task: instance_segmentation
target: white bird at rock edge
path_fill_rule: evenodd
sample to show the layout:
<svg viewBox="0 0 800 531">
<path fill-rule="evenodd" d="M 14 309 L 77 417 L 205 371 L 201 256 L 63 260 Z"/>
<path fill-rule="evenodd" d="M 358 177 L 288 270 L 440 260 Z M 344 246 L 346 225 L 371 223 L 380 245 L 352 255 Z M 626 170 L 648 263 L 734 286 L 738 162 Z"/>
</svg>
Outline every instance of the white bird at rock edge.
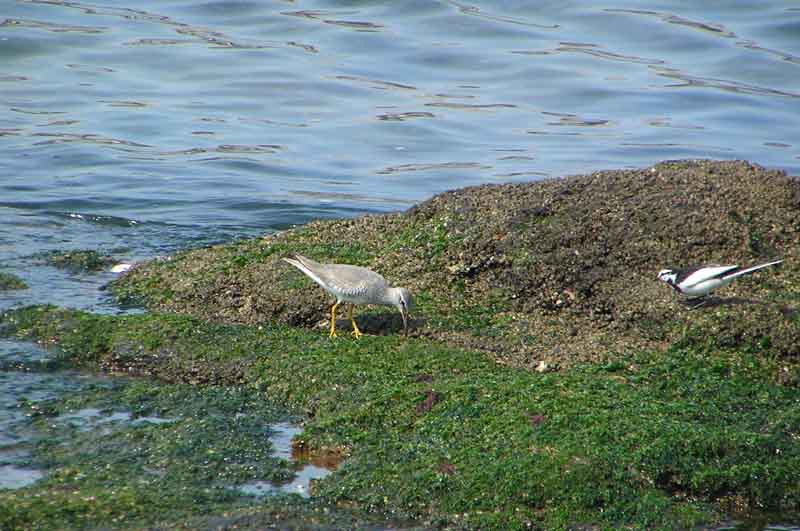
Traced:
<svg viewBox="0 0 800 531">
<path fill-rule="evenodd" d="M 658 278 L 668 284 L 678 292 L 692 298 L 703 298 L 715 290 L 727 285 L 737 278 L 744 275 L 749 274 L 764 268 L 782 263 L 783 260 L 777 260 L 743 269 L 737 265 L 719 266 L 707 266 L 684 268 L 670 268 L 661 270 L 658 274 Z"/>
</svg>

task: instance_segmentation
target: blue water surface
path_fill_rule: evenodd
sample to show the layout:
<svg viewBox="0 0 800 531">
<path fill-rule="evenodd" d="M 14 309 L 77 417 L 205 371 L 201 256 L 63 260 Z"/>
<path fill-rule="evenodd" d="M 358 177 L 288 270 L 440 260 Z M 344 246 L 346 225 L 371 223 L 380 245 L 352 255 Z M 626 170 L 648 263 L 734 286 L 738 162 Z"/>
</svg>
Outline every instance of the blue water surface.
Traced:
<svg viewBox="0 0 800 531">
<path fill-rule="evenodd" d="M 109 306 L 97 288 L 108 280 L 51 271 L 34 256 L 49 249 L 99 248 L 127 261 L 284 228 L 311 220 L 404 209 L 442 190 L 488 182 L 524 181 L 613 168 L 644 167 L 663 159 L 690 158 L 745 159 L 800 174 L 800 8 L 795 1 L 751 2 L 525 2 L 493 0 L 472 4 L 457 1 L 167 0 L 92 3 L 79 1 L 5 0 L 0 11 L 0 270 L 18 273 L 33 286 L 26 294 L 0 295 L 6 306 L 47 301 L 95 309 Z"/>
</svg>

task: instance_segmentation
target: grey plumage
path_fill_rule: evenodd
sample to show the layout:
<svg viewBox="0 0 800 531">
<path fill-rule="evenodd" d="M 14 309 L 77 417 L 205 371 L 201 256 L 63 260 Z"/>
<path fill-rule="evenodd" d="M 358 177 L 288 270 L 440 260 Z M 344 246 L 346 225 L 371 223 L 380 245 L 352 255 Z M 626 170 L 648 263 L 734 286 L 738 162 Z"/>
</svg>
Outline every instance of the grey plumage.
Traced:
<svg viewBox="0 0 800 531">
<path fill-rule="evenodd" d="M 350 318 L 353 328 L 353 334 L 358 338 L 361 334 L 352 316 L 354 304 L 376 304 L 396 307 L 400 311 L 404 324 L 404 331 L 407 336 L 408 328 L 408 313 L 413 303 L 410 293 L 407 289 L 391 287 L 385 278 L 376 272 L 363 267 L 346 264 L 325 264 L 317 262 L 301 255 L 295 255 L 294 258 L 283 258 L 283 260 L 300 270 L 329 293 L 336 298 L 336 302 L 331 309 L 331 336 L 335 338 L 335 312 L 340 303 L 351 303 Z"/>
</svg>

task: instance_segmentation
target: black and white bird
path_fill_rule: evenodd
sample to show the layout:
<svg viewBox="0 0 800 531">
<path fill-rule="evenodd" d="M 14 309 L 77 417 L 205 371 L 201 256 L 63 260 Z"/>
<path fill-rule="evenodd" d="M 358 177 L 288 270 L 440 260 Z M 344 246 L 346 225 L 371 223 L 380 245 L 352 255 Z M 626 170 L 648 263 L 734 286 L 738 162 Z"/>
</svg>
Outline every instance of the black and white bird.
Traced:
<svg viewBox="0 0 800 531">
<path fill-rule="evenodd" d="M 691 298 L 699 298 L 704 297 L 717 289 L 727 285 L 737 278 L 770 266 L 779 264 L 784 260 L 778 260 L 742 269 L 738 265 L 695 267 L 680 269 L 664 269 L 659 272 L 658 278 L 668 284 L 678 292 Z"/>
</svg>

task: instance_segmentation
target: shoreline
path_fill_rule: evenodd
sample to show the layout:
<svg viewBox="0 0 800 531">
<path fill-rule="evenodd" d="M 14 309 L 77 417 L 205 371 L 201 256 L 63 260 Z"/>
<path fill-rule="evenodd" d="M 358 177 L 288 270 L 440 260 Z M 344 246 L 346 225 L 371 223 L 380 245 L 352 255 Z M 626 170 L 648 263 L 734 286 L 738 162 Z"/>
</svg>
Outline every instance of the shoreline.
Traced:
<svg viewBox="0 0 800 531">
<path fill-rule="evenodd" d="M 797 402 L 800 398 L 800 276 L 800 182 L 745 162 L 677 161 L 639 170 L 624 170 L 515 185 L 487 185 L 443 193 L 402 213 L 318 222 L 265 237 L 189 251 L 134 267 L 111 286 L 121 302 L 140 301 L 151 313 L 117 318 L 43 306 L 13 310 L 0 315 L 2 335 L 57 345 L 64 364 L 152 377 L 167 385 L 243 389 L 305 418 L 301 439 L 308 450 L 347 456 L 339 470 L 315 485 L 312 501 L 276 499 L 259 506 L 238 507 L 263 525 L 275 504 L 306 510 L 348 511 L 348 521 L 367 526 L 387 517 L 423 527 L 548 529 L 577 527 L 689 528 L 722 521 L 728 513 L 753 513 L 762 507 L 791 515 L 800 509 L 800 487 L 793 474 L 800 466 Z M 324 292 L 279 260 L 293 251 L 324 260 L 364 265 L 411 289 L 419 306 L 410 339 L 398 337 L 399 315 L 389 309 L 358 309 L 357 320 L 366 337 L 327 339 Z M 665 266 L 701 262 L 757 261 L 779 255 L 786 259 L 781 268 L 735 282 L 703 311 L 687 311 L 654 275 Z M 10 508 L 2 517 L 43 518 L 55 526 L 59 512 L 43 514 L 22 499 L 69 486 L 65 499 L 76 504 L 85 481 L 76 476 L 59 485 L 46 480 L 18 491 L 0 491 L 0 500 Z M 112 495 L 102 502 L 105 511 L 88 511 L 81 525 L 107 526 L 125 510 Z M 195 508 L 194 522 L 224 521 L 219 504 Z M 166 522 L 144 511 L 129 525 L 147 526 Z M 68 465 L 47 454 L 57 472 Z M 131 486 L 120 476 L 111 484 Z"/>
</svg>

